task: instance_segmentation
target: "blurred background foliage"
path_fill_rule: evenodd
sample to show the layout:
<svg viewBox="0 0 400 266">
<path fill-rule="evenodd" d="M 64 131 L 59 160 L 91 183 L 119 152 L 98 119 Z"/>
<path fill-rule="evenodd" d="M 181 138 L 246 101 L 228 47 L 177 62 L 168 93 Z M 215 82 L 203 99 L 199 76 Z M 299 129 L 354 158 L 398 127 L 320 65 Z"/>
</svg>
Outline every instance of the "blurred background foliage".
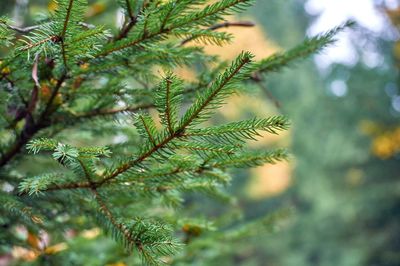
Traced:
<svg viewBox="0 0 400 266">
<path fill-rule="evenodd" d="M 254 115 L 263 116 L 267 114 L 282 113 L 287 115 L 293 120 L 290 133 L 274 137 L 269 136 L 256 145 L 269 145 L 289 146 L 293 155 L 290 162 L 260 167 L 248 172 L 240 172 L 231 189 L 237 197 L 236 201 L 218 203 L 197 195 L 188 196 L 187 211 L 198 216 L 211 217 L 216 213 L 225 213 L 226 220 L 233 216 L 246 220 L 289 209 L 294 210 L 290 216 L 285 215 L 273 221 L 269 234 L 263 234 L 254 228 L 255 236 L 238 237 L 237 241 L 213 243 L 212 248 L 198 254 L 191 253 L 190 246 L 182 256 L 186 258 L 184 265 L 191 261 L 200 261 L 200 265 L 244 265 L 293 266 L 311 265 L 332 266 L 351 266 L 356 265 L 393 266 L 400 265 L 400 97 L 399 84 L 400 46 L 398 30 L 400 26 L 400 9 L 395 9 L 396 5 L 385 5 L 386 1 L 375 1 L 376 10 L 386 23 L 383 31 L 373 31 L 359 24 L 345 36 L 352 45 L 355 60 L 348 64 L 333 62 L 321 68 L 318 62 L 321 57 L 306 61 L 281 73 L 269 77 L 266 82 L 246 96 L 233 97 L 214 119 L 219 120 L 236 120 Z M 293 0 L 257 0 L 255 6 L 239 19 L 255 21 L 256 27 L 226 29 L 237 37 L 233 44 L 223 48 L 211 46 L 205 48 L 211 54 L 217 54 L 226 59 L 232 58 L 242 50 L 250 50 L 259 58 L 265 57 L 277 51 L 289 48 L 302 41 L 309 28 L 319 17 L 318 12 L 310 15 L 305 7 L 309 1 Z M 130 265 L 132 260 L 96 228 L 89 228 L 82 232 L 67 232 L 65 240 L 50 240 L 41 257 L 35 250 L 40 243 L 37 236 L 18 231 L 32 247 L 31 251 L 17 246 L 10 252 L 0 253 L 0 266 L 14 261 L 16 265 L 57 265 L 58 260 L 69 260 L 71 265 Z M 9 14 L 20 25 L 31 25 L 35 23 L 34 16 L 48 9 L 54 9 L 54 3 L 47 0 L 2 0 L 0 15 Z M 116 31 L 118 27 L 117 5 L 112 1 L 92 1 L 87 16 L 90 22 L 105 24 Z M 189 69 L 176 69 L 180 76 L 189 80 L 192 74 Z M 202 228 L 192 228 L 188 225 L 186 229 L 195 236 L 201 233 Z M 351 1 L 363 5 L 364 1 Z"/>
</svg>

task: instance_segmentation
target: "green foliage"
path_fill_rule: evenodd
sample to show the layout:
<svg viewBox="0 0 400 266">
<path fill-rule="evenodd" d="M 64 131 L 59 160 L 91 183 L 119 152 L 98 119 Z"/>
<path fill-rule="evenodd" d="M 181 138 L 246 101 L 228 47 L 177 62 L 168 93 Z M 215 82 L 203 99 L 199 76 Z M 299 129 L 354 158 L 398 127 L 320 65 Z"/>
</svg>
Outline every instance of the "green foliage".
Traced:
<svg viewBox="0 0 400 266">
<path fill-rule="evenodd" d="M 334 38 L 336 34 L 346 28 L 353 26 L 354 22 L 350 21 L 323 34 L 315 36 L 311 38 L 307 39 L 301 44 L 284 53 L 279 53 L 275 54 L 270 57 L 260 61 L 259 66 L 261 73 L 265 72 L 269 72 L 278 71 L 285 67 L 286 67 L 298 59 L 302 59 L 319 52 L 323 49 L 322 48 L 335 42 Z"/>
<path fill-rule="evenodd" d="M 11 20 L 6 17 L 0 17 L 0 47 L 4 46 L 8 46 L 12 44 L 13 38 L 14 38 L 13 33 L 9 27 L 8 26 L 11 22 Z"/>
<path fill-rule="evenodd" d="M 287 153 L 283 149 L 269 150 L 252 150 L 246 147 L 246 141 L 255 139 L 263 131 L 274 134 L 289 127 L 288 120 L 282 116 L 233 122 L 215 126 L 209 125 L 210 118 L 235 92 L 240 91 L 259 73 L 268 73 L 279 69 L 294 60 L 319 50 L 332 42 L 336 29 L 329 33 L 309 40 L 294 50 L 255 63 L 250 52 L 242 52 L 230 65 L 204 53 L 202 47 L 185 47 L 186 43 L 192 40 L 222 45 L 232 38 L 227 34 L 213 30 L 223 17 L 243 10 L 252 3 L 248 0 L 223 0 L 203 6 L 209 1 L 176 0 L 172 1 L 119 1 L 125 12 L 125 21 L 117 33 L 113 34 L 106 27 L 86 24 L 84 13 L 88 4 L 83 0 L 58 0 L 56 11 L 29 30 L 24 30 L 19 42 L 7 39 L 10 47 L 0 66 L 1 70 L 0 83 L 8 89 L 7 94 L 1 96 L 1 135 L 5 136 L 0 159 L 1 174 L 5 177 L 0 183 L 9 187 L 9 192 L 2 194 L 1 216 L 19 216 L 18 225 L 32 226 L 33 209 L 42 214 L 45 222 L 39 226 L 57 239 L 62 239 L 62 230 L 98 224 L 129 251 L 136 250 L 145 264 L 156 265 L 173 261 L 182 242 L 201 235 L 188 230 L 179 236 L 184 215 L 182 211 L 189 193 L 201 192 L 223 200 L 231 200 L 223 189 L 231 180 L 228 168 L 246 168 L 287 159 Z M 174 67 L 187 65 L 200 77 L 191 84 L 173 75 Z M 13 28 L 5 18 L 0 25 L 0 38 L 4 39 Z M 27 172 L 18 166 L 30 163 Z M 159 78 L 155 70 L 166 73 Z M 10 219 L 1 222 L 8 226 Z M 154 115 L 153 109 L 157 111 L 159 119 Z M 245 235 L 246 227 L 239 234 Z M 4 235 L 9 239 L 9 230 Z"/>
</svg>

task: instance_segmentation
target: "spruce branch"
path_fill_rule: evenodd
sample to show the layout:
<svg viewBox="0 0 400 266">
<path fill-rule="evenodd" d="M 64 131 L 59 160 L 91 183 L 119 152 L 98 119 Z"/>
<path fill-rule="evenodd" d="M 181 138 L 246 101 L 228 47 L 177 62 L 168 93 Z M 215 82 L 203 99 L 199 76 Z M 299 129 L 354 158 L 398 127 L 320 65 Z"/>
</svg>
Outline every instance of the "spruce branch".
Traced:
<svg viewBox="0 0 400 266">
<path fill-rule="evenodd" d="M 207 30 L 212 31 L 214 31 L 222 28 L 235 27 L 254 27 L 255 25 L 253 22 L 245 21 L 231 22 L 227 21 L 225 22 L 216 24 L 208 28 Z M 194 36 L 187 38 L 182 41 L 181 40 L 180 46 L 182 46 L 198 38 L 197 36 Z"/>
<path fill-rule="evenodd" d="M 233 167 L 237 168 L 250 167 L 260 166 L 267 163 L 272 164 L 287 159 L 288 157 L 287 151 L 283 149 L 279 149 L 272 151 L 261 151 L 263 152 L 253 151 L 245 152 L 224 158 L 215 158 L 209 163 L 210 167 L 220 168 Z"/>
<path fill-rule="evenodd" d="M 94 187 L 91 190 L 102 214 L 107 218 L 111 225 L 112 235 L 116 240 L 121 242 L 129 249 L 136 248 L 142 258 L 143 262 L 148 265 L 160 265 L 164 262 L 158 258 L 161 255 L 169 255 L 175 252 L 180 245 L 171 237 L 168 229 L 162 224 L 147 224 L 139 219 L 136 219 L 132 222 L 128 224 L 121 223 L 113 214 L 100 194 Z"/>
<path fill-rule="evenodd" d="M 237 8 L 238 11 L 241 7 L 248 6 L 253 0 L 223 0 L 216 3 L 207 6 L 201 11 L 192 13 L 179 20 L 174 24 L 170 26 L 159 29 L 153 32 L 147 33 L 145 29 L 143 30 L 143 34 L 138 38 L 132 40 L 124 41 L 117 42 L 108 48 L 107 47 L 102 51 L 95 55 L 94 54 L 94 58 L 100 58 L 119 51 L 135 46 L 145 41 L 165 34 L 170 33 L 174 30 L 183 27 L 187 27 L 195 23 L 205 23 L 205 19 L 216 15 L 220 13 L 225 14 L 231 9 Z"/>
<path fill-rule="evenodd" d="M 315 54 L 321 51 L 328 46 L 336 42 L 335 37 L 337 34 L 345 29 L 354 25 L 354 21 L 349 21 L 342 25 L 331 30 L 327 32 L 305 40 L 304 42 L 294 48 L 282 53 L 277 53 L 263 60 L 258 63 L 259 73 L 264 74 L 271 72 L 275 72 L 281 70 L 281 69 L 290 65 L 298 60 L 306 58 L 311 55 Z"/>
<path fill-rule="evenodd" d="M 255 137 L 260 136 L 260 131 L 265 131 L 272 134 L 278 134 L 278 132 L 283 130 L 287 130 L 289 126 L 289 123 L 286 117 L 282 116 L 274 116 L 264 119 L 259 119 L 255 118 L 250 120 L 246 120 L 238 122 L 234 122 L 219 126 L 205 128 L 203 129 L 192 129 L 185 132 L 184 136 L 189 137 L 196 137 L 203 138 L 212 137 L 216 139 L 216 141 L 222 141 L 226 140 L 230 142 L 234 142 L 239 141 L 246 139 L 255 140 Z"/>
<path fill-rule="evenodd" d="M 187 128 L 189 126 L 195 121 L 197 122 L 207 116 L 207 107 L 211 104 L 215 106 L 221 105 L 224 98 L 228 93 L 228 89 L 225 93 L 223 88 L 230 89 L 230 85 L 233 85 L 235 81 L 245 78 L 248 74 L 249 70 L 244 67 L 251 62 L 252 56 L 250 53 L 242 53 L 232 64 L 213 84 L 204 94 L 199 96 L 195 102 L 188 110 L 180 122 L 179 127 L 174 132 L 158 142 L 149 149 L 142 153 L 139 157 L 134 160 L 129 161 L 121 165 L 114 171 L 110 174 L 104 177 L 99 186 L 114 179 L 119 175 L 125 172 L 134 166 L 142 162 L 164 147 L 174 139 L 181 136 Z M 243 69 L 243 73 L 241 73 Z"/>
<path fill-rule="evenodd" d="M 250 53 L 245 52 L 240 55 L 237 58 L 232 64 L 228 70 L 223 73 L 209 88 L 207 88 L 203 95 L 200 95 L 192 106 L 188 110 L 180 122 L 180 128 L 183 130 L 187 128 L 195 120 L 197 124 L 201 122 L 208 118 L 209 114 L 209 107 L 215 109 L 221 106 L 224 98 L 232 92 L 230 89 L 232 84 L 234 86 L 236 81 L 248 78 L 251 70 L 245 68 L 251 61 L 253 57 Z"/>
</svg>

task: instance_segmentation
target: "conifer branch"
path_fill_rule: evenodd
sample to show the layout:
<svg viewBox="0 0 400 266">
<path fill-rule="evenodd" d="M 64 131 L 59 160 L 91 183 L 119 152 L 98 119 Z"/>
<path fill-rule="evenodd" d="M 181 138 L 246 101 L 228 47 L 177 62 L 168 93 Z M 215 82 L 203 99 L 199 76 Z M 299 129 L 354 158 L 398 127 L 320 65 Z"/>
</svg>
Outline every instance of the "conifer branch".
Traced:
<svg viewBox="0 0 400 266">
<path fill-rule="evenodd" d="M 173 129 L 171 119 L 171 108 L 170 103 L 171 91 L 171 81 L 172 80 L 168 79 L 166 81 L 166 101 L 165 112 L 167 124 L 168 129 L 171 135 L 173 133 Z"/>
<path fill-rule="evenodd" d="M 64 65 L 66 69 L 68 68 L 67 63 L 66 53 L 65 48 L 65 36 L 67 31 L 68 25 L 70 19 L 72 8 L 73 8 L 74 0 L 69 0 L 68 6 L 66 12 L 66 16 L 64 22 L 62 31 L 59 38 L 60 39 L 61 47 L 61 51 Z"/>
<path fill-rule="evenodd" d="M 47 42 L 51 42 L 49 41 L 55 42 L 59 42 L 60 40 L 59 36 L 55 35 L 53 35 L 46 38 L 34 43 L 29 43 L 20 50 L 22 51 L 26 51 L 38 46 L 39 46 Z"/>
<path fill-rule="evenodd" d="M 258 72 L 262 74 L 266 73 L 279 71 L 283 68 L 288 66 L 293 63 L 297 60 L 306 58 L 311 55 L 315 54 L 321 51 L 329 45 L 335 43 L 336 40 L 334 38 L 337 34 L 345 29 L 354 25 L 354 21 L 350 21 L 340 26 L 335 28 L 323 34 L 318 35 L 309 39 L 307 39 L 299 45 L 283 53 L 277 53 L 265 59 L 260 61 L 258 64 L 259 69 Z"/>
<path fill-rule="evenodd" d="M 95 55 L 94 54 L 94 58 L 104 57 L 112 53 L 126 49 L 135 46 L 144 41 L 164 34 L 169 33 L 175 29 L 186 26 L 188 26 L 193 23 L 203 20 L 205 18 L 210 17 L 224 11 L 234 7 L 240 4 L 247 3 L 251 2 L 253 0 L 234 0 L 230 1 L 226 1 L 218 2 L 214 4 L 208 6 L 202 11 L 189 15 L 185 18 L 173 25 L 164 28 L 152 33 L 148 34 L 144 31 L 140 38 L 135 39 L 129 42 L 125 42 L 118 45 L 117 44 L 108 49 L 106 49 Z"/>
<path fill-rule="evenodd" d="M 143 126 L 148 137 L 149 138 L 151 143 L 155 146 L 157 145 L 153 137 L 151 132 L 150 131 L 149 125 L 148 125 L 146 121 L 143 117 L 144 116 L 139 116 L 139 118 Z"/>
<path fill-rule="evenodd" d="M 204 98 L 199 98 L 189 109 L 185 116 L 181 122 L 181 129 L 183 130 L 193 122 L 205 109 L 211 102 L 227 84 L 232 81 L 235 76 L 239 73 L 242 68 L 251 62 L 252 56 L 248 53 L 243 53 L 237 58 L 237 62 L 226 72 L 225 71 L 226 76 L 223 76 L 223 80 L 217 80 L 214 84 L 215 88 L 211 87 L 206 93 L 205 91 L 206 97 Z"/>
<path fill-rule="evenodd" d="M 137 242 L 131 233 L 127 229 L 123 224 L 119 223 L 112 213 L 110 209 L 107 206 L 98 192 L 96 188 L 92 188 L 91 190 L 94 195 L 95 199 L 99 206 L 101 211 L 105 216 L 111 223 L 123 236 L 126 240 L 129 245 L 136 246 L 141 251 L 143 248 L 140 242 Z"/>
<path fill-rule="evenodd" d="M 221 28 L 236 27 L 253 27 L 256 25 L 252 22 L 244 21 L 234 22 L 230 22 L 226 21 L 226 22 L 215 24 L 207 29 L 213 31 Z M 187 38 L 180 43 L 180 46 L 182 46 L 196 39 L 196 36 L 191 37 Z"/>
<path fill-rule="evenodd" d="M 208 94 L 205 98 L 199 98 L 197 102 L 187 111 L 187 115 L 183 118 L 178 129 L 174 131 L 174 133 L 169 135 L 151 148 L 145 152 L 136 159 L 123 164 L 117 168 L 114 172 L 104 177 L 104 178 L 99 184 L 99 186 L 114 179 L 119 175 L 125 172 L 134 166 L 140 163 L 152 155 L 159 150 L 163 148 L 171 141 L 176 138 L 181 136 L 185 130 L 199 115 L 211 102 L 220 92 L 225 86 L 229 84 L 240 71 L 243 68 L 251 61 L 251 55 L 248 53 L 244 53 L 239 56 L 235 64 L 223 74 L 221 79 L 215 82 L 215 88 L 211 88 Z"/>
</svg>

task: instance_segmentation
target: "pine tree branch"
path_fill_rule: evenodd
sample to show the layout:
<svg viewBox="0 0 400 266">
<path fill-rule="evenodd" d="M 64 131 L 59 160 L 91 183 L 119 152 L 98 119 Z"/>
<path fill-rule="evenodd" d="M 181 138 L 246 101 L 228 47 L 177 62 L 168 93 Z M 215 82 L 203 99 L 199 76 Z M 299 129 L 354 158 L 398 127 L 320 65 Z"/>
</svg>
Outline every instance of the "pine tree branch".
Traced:
<svg viewBox="0 0 400 266">
<path fill-rule="evenodd" d="M 327 32 L 305 40 L 304 42 L 297 46 L 285 52 L 281 53 L 276 53 L 269 57 L 258 62 L 258 73 L 261 74 L 273 72 L 277 72 L 283 68 L 288 66 L 299 60 L 304 59 L 308 57 L 321 51 L 328 46 L 336 42 L 335 38 L 334 38 L 337 34 L 345 29 L 354 25 L 354 21 L 348 21 L 348 22 Z"/>
<path fill-rule="evenodd" d="M 169 27 L 166 27 L 157 31 L 153 33 L 147 34 L 146 32 L 139 38 L 127 43 L 123 43 L 119 46 L 116 46 L 109 49 L 101 52 L 93 56 L 93 58 L 97 58 L 106 56 L 112 53 L 126 49 L 137 45 L 142 42 L 153 38 L 161 35 L 169 33 L 175 29 L 186 26 L 190 25 L 190 24 L 208 17 L 212 16 L 225 10 L 233 7 L 241 3 L 246 3 L 252 0 L 237 0 L 227 5 L 218 6 L 218 2 L 214 4 L 213 7 L 217 7 L 210 12 L 200 12 L 194 16 L 192 20 L 187 21 L 183 20 L 182 22 L 176 24 Z"/>
<path fill-rule="evenodd" d="M 78 160 L 84 172 L 84 173 L 89 185 L 90 185 L 90 189 L 94 196 L 102 212 L 108 219 L 115 228 L 117 228 L 131 245 L 135 245 L 139 247 L 140 250 L 141 244 L 141 243 L 136 241 L 133 237 L 131 233 L 127 230 L 123 224 L 119 223 L 112 213 L 110 209 L 107 206 L 105 202 L 99 194 L 95 185 L 91 180 L 89 172 L 81 160 Z"/>
<path fill-rule="evenodd" d="M 235 69 L 229 75 L 220 85 L 219 83 L 219 87 L 214 90 L 201 104 L 192 114 L 192 115 L 185 120 L 181 126 L 181 130 L 184 130 L 187 126 L 191 124 L 192 122 L 200 113 L 223 88 L 235 77 L 244 66 L 250 62 L 250 58 L 246 57 L 245 57 Z"/>
<path fill-rule="evenodd" d="M 134 16 L 131 5 L 129 0 L 125 0 L 127 8 L 128 14 L 130 19 L 133 20 Z"/>
<path fill-rule="evenodd" d="M 216 24 L 208 28 L 208 30 L 212 30 L 213 31 L 221 28 L 236 27 L 253 27 L 256 25 L 252 22 L 245 21 L 239 22 L 229 22 L 227 21 L 222 23 Z M 196 39 L 195 35 L 182 41 L 179 46 L 182 46 Z"/>
<path fill-rule="evenodd" d="M 50 41 L 57 42 L 59 42 L 61 40 L 59 36 L 55 35 L 53 35 L 46 38 L 34 43 L 29 43 L 24 47 L 20 50 L 22 51 L 26 51 L 33 48 Z"/>
<path fill-rule="evenodd" d="M 154 146 L 156 146 L 157 145 L 152 135 L 148 126 L 142 116 L 139 116 L 139 120 L 140 119 L 147 134 L 149 138 L 149 139 Z"/>
<path fill-rule="evenodd" d="M 100 209 L 102 212 L 107 218 L 115 228 L 117 228 L 130 244 L 133 244 L 137 246 L 140 251 L 142 248 L 141 243 L 137 243 L 137 242 L 129 231 L 129 230 L 126 229 L 124 225 L 118 222 L 98 192 L 96 188 L 92 188 L 91 190 L 94 195 L 95 199 L 100 207 Z"/>
<path fill-rule="evenodd" d="M 124 224 L 118 222 L 114 215 L 113 215 L 111 211 L 107 206 L 105 202 L 102 198 L 100 194 L 98 192 L 96 188 L 92 188 L 91 190 L 94 195 L 95 199 L 99 206 L 101 211 L 110 222 L 121 234 L 125 239 L 127 246 L 133 247 L 133 246 L 137 248 L 138 250 L 145 258 L 153 261 L 154 259 L 145 249 L 142 242 L 134 236 Z M 162 243 L 152 243 L 155 244 L 172 244 L 172 242 L 166 243 L 168 242 L 164 242 Z"/>
<path fill-rule="evenodd" d="M 155 145 L 149 150 L 141 155 L 136 159 L 123 164 L 117 168 L 114 172 L 104 177 L 103 180 L 98 183 L 98 187 L 111 180 L 115 179 L 119 175 L 125 172 L 134 166 L 142 162 L 159 150 L 165 147 L 169 142 L 178 137 L 182 136 L 185 130 L 199 114 L 212 100 L 239 72 L 244 66 L 250 62 L 250 58 L 246 55 L 235 68 L 218 86 L 201 104 L 189 117 L 180 124 L 179 128 Z"/>
<path fill-rule="evenodd" d="M 167 124 L 168 129 L 171 135 L 172 133 L 173 135 L 173 129 L 171 119 L 171 108 L 170 104 L 171 90 L 171 80 L 167 79 L 166 82 L 166 108 L 165 113 Z"/>
</svg>

